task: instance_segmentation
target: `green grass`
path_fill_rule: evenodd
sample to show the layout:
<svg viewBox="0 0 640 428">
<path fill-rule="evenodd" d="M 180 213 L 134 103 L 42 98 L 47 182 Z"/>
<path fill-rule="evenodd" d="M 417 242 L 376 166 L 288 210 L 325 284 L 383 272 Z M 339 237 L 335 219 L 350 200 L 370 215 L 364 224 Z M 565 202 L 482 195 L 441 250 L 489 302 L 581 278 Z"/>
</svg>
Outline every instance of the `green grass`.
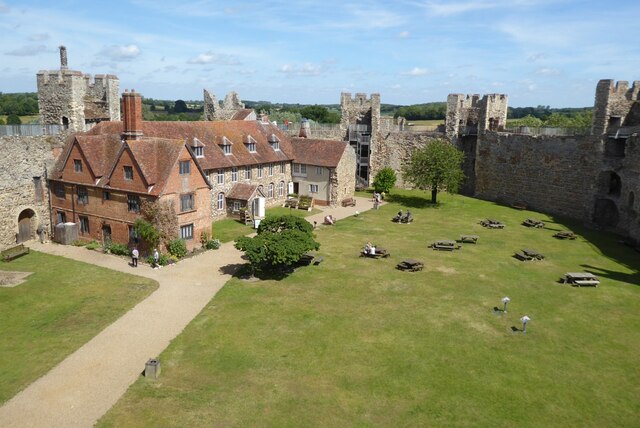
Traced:
<svg viewBox="0 0 640 428">
<path fill-rule="evenodd" d="M 22 124 L 37 124 L 39 120 L 39 116 L 37 115 L 27 115 L 25 116 L 19 116 Z M 7 115 L 0 115 L 0 119 L 2 119 L 6 124 Z"/>
<path fill-rule="evenodd" d="M 0 262 L 0 270 L 33 272 L 24 283 L 12 288 L 0 288 L 0 402 L 4 402 L 48 371 L 157 288 L 155 281 L 33 251 L 26 255 L 7 263 Z"/>
<path fill-rule="evenodd" d="M 415 126 L 433 126 L 444 125 L 444 119 L 438 119 L 434 120 L 407 120 L 407 123 L 410 123 Z"/>
<path fill-rule="evenodd" d="M 588 230 L 568 221 L 459 196 L 439 195 L 440 204 L 432 207 L 425 194 L 394 190 L 382 208 L 337 222 L 337 226 L 316 231 L 324 261 L 321 265 L 302 268 L 283 280 L 252 282 L 232 279 L 160 357 L 163 375 L 156 381 L 140 378 L 101 421 L 100 426 L 497 426 L 638 426 L 640 383 L 638 360 L 640 353 L 640 282 L 638 254 L 619 244 L 614 236 Z M 556 282 L 564 272 L 585 270 L 598 274 L 603 282 L 599 288 L 576 288 Z M 434 239 L 455 239 L 461 234 L 478 234 L 478 245 L 467 244 L 458 252 L 439 252 L 426 248 Z M 376 260 L 360 258 L 358 254 L 367 239 L 391 251 L 391 258 Z M 400 272 L 393 268 L 401 259 L 410 257 L 425 261 L 425 270 L 416 273 Z M 525 246 L 546 254 L 546 261 L 523 263 L 511 256 Z M 401 208 L 412 210 L 415 220 L 411 225 L 391 223 L 390 218 Z M 506 223 L 505 230 L 486 230 L 477 221 L 490 216 Z M 546 229 L 529 229 L 519 225 L 526 217 L 536 217 L 548 223 Z M 552 234 L 568 228 L 580 235 L 576 241 L 557 241 Z M 509 313 L 495 316 L 493 309 L 504 295 L 511 298 Z M 525 313 L 531 317 L 527 334 L 511 332 Z"/>
</svg>

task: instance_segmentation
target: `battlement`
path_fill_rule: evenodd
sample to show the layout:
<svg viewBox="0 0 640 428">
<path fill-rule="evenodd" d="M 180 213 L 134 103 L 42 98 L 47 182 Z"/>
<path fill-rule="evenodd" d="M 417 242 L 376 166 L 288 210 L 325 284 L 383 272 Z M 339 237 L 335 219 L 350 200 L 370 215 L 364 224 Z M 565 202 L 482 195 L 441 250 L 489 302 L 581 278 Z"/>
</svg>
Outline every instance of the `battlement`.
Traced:
<svg viewBox="0 0 640 428">
<path fill-rule="evenodd" d="M 460 135 L 477 135 L 482 134 L 488 130 L 496 130 L 505 125 L 507 112 L 508 96 L 504 94 L 494 94 L 485 94 L 481 99 L 479 94 L 449 94 L 447 100 L 447 109 L 445 126 L 448 137 L 453 139 Z"/>
<path fill-rule="evenodd" d="M 611 79 L 603 79 L 598 82 L 596 89 L 594 108 L 594 114 L 592 130 L 594 135 L 599 135 L 614 131 L 621 126 L 632 126 L 637 125 L 637 119 L 635 114 L 630 114 L 633 109 L 638 109 L 637 105 L 640 100 L 640 81 L 634 81 L 630 88 L 628 81 L 620 81 L 616 82 Z"/>
<path fill-rule="evenodd" d="M 380 103 L 380 93 L 372 93 L 369 99 L 366 93 L 356 93 L 354 98 L 351 97 L 351 93 L 345 92 L 341 92 L 341 105 L 343 106 L 347 105 L 360 106 L 369 106 L 373 103 Z"/>
<path fill-rule="evenodd" d="M 108 74 L 98 74 L 93 77 L 89 74 L 85 74 L 79 71 L 71 70 L 42 70 L 37 73 L 37 84 L 45 86 L 50 84 L 63 85 L 70 85 L 75 84 L 80 81 L 84 80 L 83 84 L 88 88 L 97 87 L 105 87 L 108 81 L 120 81 L 116 75 Z"/>
</svg>

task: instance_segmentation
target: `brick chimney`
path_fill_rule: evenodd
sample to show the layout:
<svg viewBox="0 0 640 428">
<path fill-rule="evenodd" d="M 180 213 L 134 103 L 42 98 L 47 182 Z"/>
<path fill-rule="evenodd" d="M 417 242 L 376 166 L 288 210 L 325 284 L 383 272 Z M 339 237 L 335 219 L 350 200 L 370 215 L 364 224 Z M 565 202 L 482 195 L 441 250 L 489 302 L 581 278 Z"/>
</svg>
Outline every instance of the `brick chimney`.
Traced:
<svg viewBox="0 0 640 428">
<path fill-rule="evenodd" d="M 142 97 L 132 89 L 130 93 L 127 89 L 122 95 L 121 103 L 122 119 L 124 126 L 122 137 L 126 141 L 138 139 L 143 136 L 142 127 Z"/>
<path fill-rule="evenodd" d="M 311 135 L 310 124 L 308 120 L 307 119 L 303 119 L 301 123 L 301 125 L 298 137 L 309 138 Z"/>
</svg>

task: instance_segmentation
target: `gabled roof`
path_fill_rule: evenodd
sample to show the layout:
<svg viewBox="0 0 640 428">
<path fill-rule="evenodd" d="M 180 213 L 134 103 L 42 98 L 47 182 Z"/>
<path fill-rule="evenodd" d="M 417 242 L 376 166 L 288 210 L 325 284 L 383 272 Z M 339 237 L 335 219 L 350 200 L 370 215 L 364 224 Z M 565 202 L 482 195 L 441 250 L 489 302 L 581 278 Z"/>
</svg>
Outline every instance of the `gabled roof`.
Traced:
<svg viewBox="0 0 640 428">
<path fill-rule="evenodd" d="M 337 167 L 349 144 L 346 142 L 334 140 L 312 139 L 295 137 L 291 139 L 291 144 L 293 148 L 294 160 L 296 163 L 334 168 Z"/>
<path fill-rule="evenodd" d="M 242 109 L 237 111 L 236 111 L 232 117 L 231 116 L 231 120 L 247 120 L 247 119 L 253 112 L 255 118 L 255 113 L 253 109 Z"/>
<path fill-rule="evenodd" d="M 191 143 L 195 137 L 204 144 L 204 156 L 197 159 L 204 170 L 247 165 L 252 165 L 293 160 L 293 151 L 289 138 L 271 123 L 264 123 L 257 121 L 232 120 L 228 121 L 170 122 L 156 122 L 142 121 L 142 131 L 145 137 L 150 137 L 170 139 L 179 139 Z M 111 134 L 119 136 L 124 128 L 122 122 L 105 122 L 98 123 L 87 134 L 98 135 Z M 225 155 L 221 146 L 224 136 L 233 143 L 232 154 Z M 249 135 L 256 140 L 256 152 L 251 154 L 245 144 Z M 268 141 L 272 134 L 278 137 L 280 150 L 274 150 Z"/>
<path fill-rule="evenodd" d="M 226 196 L 229 199 L 233 199 L 245 201 L 250 201 L 255 195 L 257 191 L 260 196 L 265 196 L 260 193 L 257 185 L 239 183 L 234 186 Z"/>
</svg>

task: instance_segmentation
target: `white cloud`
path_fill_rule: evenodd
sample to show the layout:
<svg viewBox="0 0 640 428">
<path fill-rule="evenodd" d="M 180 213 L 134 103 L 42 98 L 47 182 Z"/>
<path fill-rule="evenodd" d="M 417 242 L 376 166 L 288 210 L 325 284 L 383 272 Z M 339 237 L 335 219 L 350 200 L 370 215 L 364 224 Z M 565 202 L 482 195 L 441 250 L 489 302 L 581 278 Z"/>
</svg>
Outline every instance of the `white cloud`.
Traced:
<svg viewBox="0 0 640 428">
<path fill-rule="evenodd" d="M 415 67 L 410 70 L 405 72 L 403 72 L 400 74 L 411 76 L 423 76 L 428 74 L 429 70 L 425 68 Z"/>
<path fill-rule="evenodd" d="M 237 59 L 230 55 L 222 54 L 218 54 L 211 51 L 207 51 L 209 52 L 202 53 L 193 58 L 189 59 L 186 63 L 193 64 L 201 64 L 199 65 L 208 64 L 233 65 L 238 65 L 240 64 Z"/>
<path fill-rule="evenodd" d="M 424 3 L 424 7 L 429 14 L 437 16 L 446 16 L 457 15 L 481 10 L 494 9 L 500 9 L 511 8 L 520 6 L 525 7 L 535 6 L 540 3 L 543 3 L 547 0 L 467 0 L 463 1 L 447 0 L 430 0 Z"/>
<path fill-rule="evenodd" d="M 560 74 L 560 70 L 553 68 L 548 67 L 544 67 L 539 69 L 536 71 L 536 74 L 546 76 L 556 76 Z"/>
<path fill-rule="evenodd" d="M 5 55 L 18 56 L 36 56 L 47 51 L 47 47 L 44 45 L 26 45 L 15 49 L 11 51 L 5 52 Z"/>
<path fill-rule="evenodd" d="M 409 38 L 410 36 L 410 35 L 409 31 L 401 31 L 398 35 L 398 37 L 403 38 Z"/>
<path fill-rule="evenodd" d="M 310 76 L 323 74 L 323 70 L 322 66 L 316 65 L 308 62 L 301 65 L 297 65 L 288 63 L 281 66 L 279 72 L 292 75 L 303 75 Z"/>
<path fill-rule="evenodd" d="M 102 49 L 99 54 L 108 58 L 112 60 L 121 61 L 128 61 L 134 59 L 140 55 L 141 51 L 138 46 L 132 44 L 130 45 L 114 45 L 106 47 Z"/>
<path fill-rule="evenodd" d="M 528 56 L 527 59 L 528 62 L 536 62 L 542 59 L 545 59 L 546 57 L 547 56 L 543 53 L 533 53 Z"/>
<path fill-rule="evenodd" d="M 39 33 L 31 36 L 29 38 L 30 41 L 42 41 L 50 39 L 50 35 L 47 33 Z"/>
</svg>

